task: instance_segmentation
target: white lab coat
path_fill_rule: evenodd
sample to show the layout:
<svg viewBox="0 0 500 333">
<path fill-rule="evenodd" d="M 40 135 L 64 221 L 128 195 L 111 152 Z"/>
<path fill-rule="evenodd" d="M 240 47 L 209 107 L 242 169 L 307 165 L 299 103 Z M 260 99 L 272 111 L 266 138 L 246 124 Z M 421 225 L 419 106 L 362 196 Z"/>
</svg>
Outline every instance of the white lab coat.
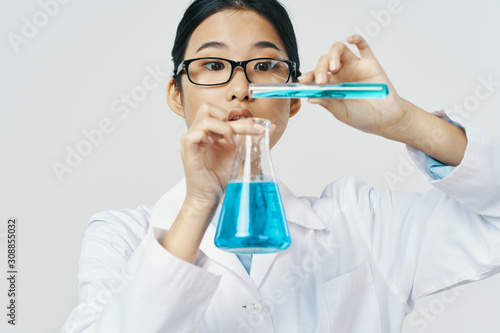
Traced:
<svg viewBox="0 0 500 333">
<path fill-rule="evenodd" d="M 156 205 L 101 213 L 93 216 L 86 231 L 81 254 L 79 278 L 80 303 L 66 321 L 63 332 L 145 333 L 150 332 L 336 332 L 357 333 L 380 332 L 401 332 L 404 318 L 419 298 L 468 282 L 482 279 L 500 271 L 500 139 L 485 130 L 466 124 L 463 120 L 454 119 L 464 126 L 469 140 L 464 160 L 450 175 L 440 181 L 431 181 L 435 188 L 424 195 L 376 190 L 352 177 L 343 178 L 327 186 L 320 198 L 294 196 L 283 184 L 279 184 L 292 239 L 291 248 L 279 253 L 254 255 L 249 275 L 235 255 L 219 250 L 214 244 L 215 227 L 210 225 L 202 242 L 195 264 L 184 262 L 166 251 L 159 243 L 174 220 L 184 198 L 185 186 L 183 181 L 163 196 Z M 424 154 L 410 148 L 409 152 L 416 165 L 424 171 Z"/>
</svg>

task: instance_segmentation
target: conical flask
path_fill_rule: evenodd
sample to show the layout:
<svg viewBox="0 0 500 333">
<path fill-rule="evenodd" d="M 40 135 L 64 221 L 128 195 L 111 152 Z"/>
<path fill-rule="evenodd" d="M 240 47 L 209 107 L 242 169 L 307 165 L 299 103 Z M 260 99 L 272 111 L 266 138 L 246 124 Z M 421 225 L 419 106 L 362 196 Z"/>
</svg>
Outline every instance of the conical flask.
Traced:
<svg viewBox="0 0 500 333">
<path fill-rule="evenodd" d="M 215 238 L 215 245 L 224 250 L 236 253 L 269 253 L 284 250 L 290 245 L 291 241 L 287 222 L 270 155 L 269 142 L 269 128 L 271 123 L 268 119 L 254 118 L 249 118 L 256 123 L 262 125 L 266 128 L 265 133 L 258 135 L 237 135 L 236 139 L 237 145 L 232 170 L 231 178 L 227 186 Z"/>
</svg>

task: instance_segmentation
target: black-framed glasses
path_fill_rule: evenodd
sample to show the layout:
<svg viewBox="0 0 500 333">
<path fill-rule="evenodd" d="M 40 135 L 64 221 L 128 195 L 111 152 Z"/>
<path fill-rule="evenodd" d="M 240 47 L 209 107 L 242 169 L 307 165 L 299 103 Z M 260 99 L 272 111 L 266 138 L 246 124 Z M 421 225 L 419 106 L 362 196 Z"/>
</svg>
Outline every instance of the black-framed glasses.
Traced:
<svg viewBox="0 0 500 333">
<path fill-rule="evenodd" d="M 182 70 L 186 70 L 189 81 L 196 85 L 207 86 L 214 86 L 228 83 L 232 78 L 235 67 L 242 67 L 244 71 L 246 78 L 250 83 L 284 83 L 288 82 L 292 74 L 296 72 L 296 63 L 285 59 L 269 58 L 257 58 L 244 61 L 234 61 L 227 59 L 215 57 L 204 57 L 185 60 L 179 65 L 176 71 L 176 75 L 180 74 Z"/>
</svg>

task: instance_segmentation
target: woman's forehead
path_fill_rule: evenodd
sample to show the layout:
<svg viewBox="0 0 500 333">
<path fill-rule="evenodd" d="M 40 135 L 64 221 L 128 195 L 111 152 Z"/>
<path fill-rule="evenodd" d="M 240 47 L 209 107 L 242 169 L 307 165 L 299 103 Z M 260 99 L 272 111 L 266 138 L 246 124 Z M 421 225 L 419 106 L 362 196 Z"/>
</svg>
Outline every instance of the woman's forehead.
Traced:
<svg viewBox="0 0 500 333">
<path fill-rule="evenodd" d="M 286 57 L 286 52 L 282 42 L 273 26 L 267 19 L 253 11 L 249 10 L 224 10 L 210 16 L 201 23 L 194 31 L 191 37 L 185 54 L 187 58 L 202 56 L 214 51 L 219 52 L 241 53 L 256 52 L 263 50 L 267 50 L 277 52 L 279 56 Z"/>
</svg>

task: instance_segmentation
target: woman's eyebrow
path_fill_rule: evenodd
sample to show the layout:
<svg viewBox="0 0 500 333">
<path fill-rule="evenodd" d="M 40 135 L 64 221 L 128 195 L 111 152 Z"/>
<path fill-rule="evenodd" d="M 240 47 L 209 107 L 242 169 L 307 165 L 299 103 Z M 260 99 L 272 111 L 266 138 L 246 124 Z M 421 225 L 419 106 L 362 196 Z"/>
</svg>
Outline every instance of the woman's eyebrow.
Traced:
<svg viewBox="0 0 500 333">
<path fill-rule="evenodd" d="M 254 47 L 262 49 L 265 48 L 271 48 L 276 49 L 276 50 L 281 52 L 282 50 L 275 44 L 271 42 L 267 41 L 260 41 L 255 44 L 254 43 Z"/>
<path fill-rule="evenodd" d="M 221 42 L 215 41 L 211 41 L 201 45 L 195 52 L 196 53 L 204 49 L 208 48 L 212 48 L 227 49 L 228 47 L 227 45 Z"/>
<path fill-rule="evenodd" d="M 202 50 L 207 48 L 211 48 L 226 49 L 228 48 L 227 44 L 217 41 L 211 41 L 203 44 L 194 52 L 197 53 Z M 267 41 L 260 41 L 254 44 L 255 49 L 256 48 L 262 49 L 267 48 L 271 48 L 281 52 L 283 51 L 275 44 L 271 42 Z"/>
</svg>

